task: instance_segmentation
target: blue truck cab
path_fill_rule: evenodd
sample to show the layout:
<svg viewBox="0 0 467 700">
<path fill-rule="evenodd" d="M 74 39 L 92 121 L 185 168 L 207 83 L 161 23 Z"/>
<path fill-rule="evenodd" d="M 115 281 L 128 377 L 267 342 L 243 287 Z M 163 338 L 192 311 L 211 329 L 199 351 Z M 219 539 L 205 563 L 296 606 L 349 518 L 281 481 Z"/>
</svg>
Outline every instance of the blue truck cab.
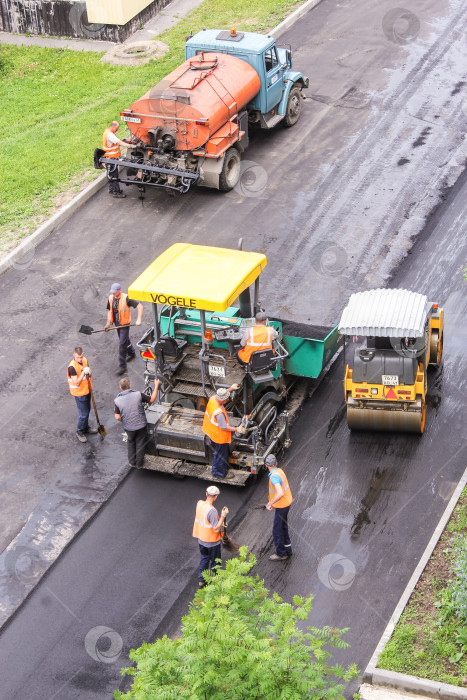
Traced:
<svg viewBox="0 0 467 700">
<path fill-rule="evenodd" d="M 187 40 L 185 47 L 185 60 L 204 52 L 227 53 L 247 62 L 255 69 L 259 76 L 261 83 L 260 91 L 246 107 L 250 123 L 257 123 L 263 128 L 271 128 L 284 119 L 287 126 L 291 126 L 298 121 L 301 109 L 301 91 L 308 86 L 309 80 L 300 72 L 293 70 L 292 50 L 276 46 L 275 38 L 257 33 L 210 29 L 201 31 Z"/>
</svg>

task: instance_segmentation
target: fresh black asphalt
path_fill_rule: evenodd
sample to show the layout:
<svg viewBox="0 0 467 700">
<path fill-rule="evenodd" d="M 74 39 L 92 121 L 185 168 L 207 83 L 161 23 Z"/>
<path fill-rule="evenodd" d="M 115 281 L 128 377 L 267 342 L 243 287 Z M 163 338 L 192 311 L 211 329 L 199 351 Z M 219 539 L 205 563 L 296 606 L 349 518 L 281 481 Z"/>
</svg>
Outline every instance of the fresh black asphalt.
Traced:
<svg viewBox="0 0 467 700">
<path fill-rule="evenodd" d="M 286 565 L 269 563 L 271 514 L 250 507 L 265 500 L 265 479 L 240 490 L 225 486 L 219 502 L 230 506 L 238 542 L 249 544 L 260 559 L 256 569 L 268 586 L 290 600 L 293 594 L 315 592 L 311 623 L 349 628 L 350 648 L 336 657 L 364 668 L 465 466 L 465 290 L 462 272 L 465 261 L 465 174 L 451 190 L 442 189 L 453 175 L 466 119 L 454 61 L 444 59 L 460 38 L 448 28 L 459 20 L 457 4 L 413 4 L 421 19 L 420 40 L 402 47 L 383 38 L 381 20 L 390 3 L 369 10 L 365 3 L 322 4 L 284 37 L 296 47 L 296 64 L 311 76 L 314 96 L 296 129 L 255 137 L 246 155 L 258 177 L 267 172 L 267 186 L 252 190 L 251 177 L 230 195 L 198 189 L 179 200 L 151 191 L 142 204 L 133 190 L 125 200 L 113 201 L 103 191 L 37 249 L 33 258 L 4 275 L 0 281 L 2 297 L 7 300 L 6 333 L 13 340 L 4 361 L 8 407 L 2 419 L 5 465 L 3 488 L 5 545 L 19 532 L 44 571 L 87 520 L 86 525 L 0 634 L 0 650 L 3 661 L 2 694 L 8 699 L 70 700 L 110 697 L 120 682 L 119 668 L 127 664 L 129 648 L 153 637 L 176 632 L 196 587 L 197 548 L 191 534 L 194 506 L 205 485 L 194 480 L 177 481 L 158 474 L 133 471 L 109 499 L 125 472 L 125 448 L 113 420 L 112 399 L 116 392 L 116 346 L 108 337 L 85 340 L 76 333 L 82 322 L 97 327 L 105 317 L 105 297 L 113 280 L 127 285 L 172 242 L 183 241 L 235 247 L 241 235 L 246 249 L 266 251 L 269 263 L 263 275 L 262 300 L 270 314 L 315 324 L 335 322 L 351 291 L 387 283 L 423 292 L 446 309 L 445 358 L 440 372 L 431 374 L 425 435 L 351 434 L 346 427 L 342 388 L 343 366 L 341 357 L 306 406 L 292 432 L 293 443 L 284 462 L 295 498 L 290 518 L 295 555 Z M 101 419 L 112 431 L 105 441 L 79 445 L 72 434 L 76 410 L 66 390 L 66 364 L 80 339 L 94 368 Z M 13 598 L 31 582 L 19 559 L 10 564 L 7 593 Z M 423 216 L 443 193 L 444 202 L 426 224 Z M 133 362 L 130 377 L 138 387 L 143 365 Z M 428 118 L 434 128 L 415 146 Z M 413 246 L 413 233 L 423 230 Z"/>
</svg>

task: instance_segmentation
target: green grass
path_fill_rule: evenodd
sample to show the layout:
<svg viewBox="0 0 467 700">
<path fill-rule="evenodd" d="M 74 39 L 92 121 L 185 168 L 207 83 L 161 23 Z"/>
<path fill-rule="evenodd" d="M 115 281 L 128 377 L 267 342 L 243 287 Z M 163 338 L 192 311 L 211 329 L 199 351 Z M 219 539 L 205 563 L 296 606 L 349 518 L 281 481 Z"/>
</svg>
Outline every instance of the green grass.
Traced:
<svg viewBox="0 0 467 700">
<path fill-rule="evenodd" d="M 111 66 L 100 62 L 100 54 L 48 48 L 0 45 L 0 103 L 2 107 L 3 136 L 0 142 L 0 251 L 7 251 L 23 236 L 31 232 L 53 208 L 60 193 L 75 189 L 84 182 L 92 180 L 99 172 L 92 170 L 92 154 L 95 147 L 100 147 L 102 132 L 112 119 L 177 66 L 184 59 L 184 44 L 186 35 L 204 28 L 235 28 L 253 31 L 268 31 L 304 0 L 223 0 L 222 5 L 216 0 L 206 0 L 203 4 L 173 28 L 158 37 L 169 45 L 170 50 L 164 57 L 140 67 Z M 121 126 L 119 137 L 125 135 Z"/>
<path fill-rule="evenodd" d="M 451 591 L 449 585 L 455 557 L 456 544 L 466 536 L 467 518 L 467 487 L 463 492 L 450 520 L 395 629 L 378 662 L 379 668 L 464 687 L 467 685 L 467 652 L 457 662 L 449 661 L 463 649 L 456 639 L 459 629 L 466 624 L 456 616 L 452 607 Z"/>
</svg>

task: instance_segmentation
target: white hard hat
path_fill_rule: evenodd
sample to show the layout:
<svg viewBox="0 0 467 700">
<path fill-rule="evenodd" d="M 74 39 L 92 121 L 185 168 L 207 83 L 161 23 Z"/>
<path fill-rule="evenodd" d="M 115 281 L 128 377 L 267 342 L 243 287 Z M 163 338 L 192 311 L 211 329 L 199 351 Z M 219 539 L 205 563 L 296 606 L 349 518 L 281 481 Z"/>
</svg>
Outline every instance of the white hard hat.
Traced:
<svg viewBox="0 0 467 700">
<path fill-rule="evenodd" d="M 227 389 L 223 388 L 218 388 L 216 392 L 216 394 L 217 398 L 223 401 L 227 401 L 230 397 L 230 393 Z"/>
<path fill-rule="evenodd" d="M 214 495 L 219 495 L 220 493 L 220 492 L 219 488 L 213 485 L 211 485 L 206 489 L 206 493 L 213 496 Z"/>
</svg>

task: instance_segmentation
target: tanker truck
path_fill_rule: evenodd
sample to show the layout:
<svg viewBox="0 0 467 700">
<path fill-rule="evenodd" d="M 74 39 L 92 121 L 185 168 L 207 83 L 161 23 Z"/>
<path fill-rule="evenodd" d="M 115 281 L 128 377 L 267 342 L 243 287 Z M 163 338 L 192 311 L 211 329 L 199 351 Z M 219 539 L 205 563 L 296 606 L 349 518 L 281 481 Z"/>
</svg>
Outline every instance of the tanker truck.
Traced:
<svg viewBox="0 0 467 700">
<path fill-rule="evenodd" d="M 241 173 L 241 155 L 248 146 L 250 128 L 270 129 L 280 123 L 287 127 L 293 127 L 300 118 L 302 93 L 309 81 L 302 73 L 293 70 L 292 49 L 278 47 L 274 38 L 256 33 L 218 30 L 204 30 L 187 39 L 185 47 L 185 61 L 128 108 L 120 112 L 121 120 L 126 122 L 132 134 L 131 142 L 133 146 L 125 157 L 111 159 L 112 163 L 121 166 L 118 179 L 122 184 L 136 184 L 142 191 L 147 185 L 186 193 L 194 184 L 225 191 L 232 190 L 238 183 Z M 109 159 L 102 157 L 100 163 L 109 163 Z"/>
</svg>

